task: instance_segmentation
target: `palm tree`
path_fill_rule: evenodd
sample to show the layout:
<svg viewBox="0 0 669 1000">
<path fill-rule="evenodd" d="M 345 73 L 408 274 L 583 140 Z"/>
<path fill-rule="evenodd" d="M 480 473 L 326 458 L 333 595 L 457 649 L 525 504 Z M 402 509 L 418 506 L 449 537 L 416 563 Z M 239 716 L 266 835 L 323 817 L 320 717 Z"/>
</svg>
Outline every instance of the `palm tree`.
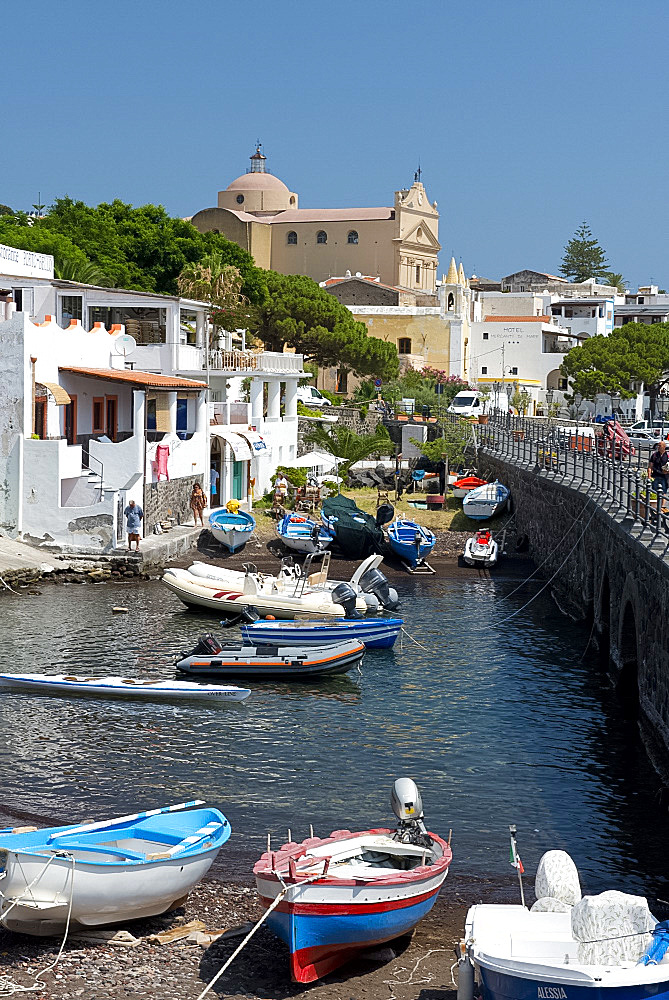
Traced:
<svg viewBox="0 0 669 1000">
<path fill-rule="evenodd" d="M 340 471 L 347 473 L 350 466 L 378 452 L 387 453 L 392 450 L 391 440 L 385 427 L 380 422 L 376 428 L 374 434 L 358 434 L 343 426 L 334 426 L 328 431 L 320 424 L 306 436 L 306 442 L 318 446 L 323 450 L 340 460 Z"/>
<path fill-rule="evenodd" d="M 217 342 L 219 328 L 230 329 L 236 327 L 241 319 L 246 318 L 242 314 L 248 301 L 241 291 L 243 280 L 239 270 L 232 265 L 225 264 L 220 253 L 214 251 L 197 262 L 189 263 L 181 272 L 177 280 L 179 291 L 184 296 L 208 303 L 211 310 L 210 318 L 213 325 L 212 341 Z"/>
<path fill-rule="evenodd" d="M 111 283 L 108 277 L 92 262 L 69 258 L 59 258 L 54 261 L 54 276 L 58 279 L 105 287 L 110 287 Z"/>
<path fill-rule="evenodd" d="M 601 283 L 615 287 L 620 294 L 624 294 L 626 291 L 629 283 L 624 278 L 622 274 L 611 272 L 609 272 L 602 275 L 600 279 Z"/>
</svg>

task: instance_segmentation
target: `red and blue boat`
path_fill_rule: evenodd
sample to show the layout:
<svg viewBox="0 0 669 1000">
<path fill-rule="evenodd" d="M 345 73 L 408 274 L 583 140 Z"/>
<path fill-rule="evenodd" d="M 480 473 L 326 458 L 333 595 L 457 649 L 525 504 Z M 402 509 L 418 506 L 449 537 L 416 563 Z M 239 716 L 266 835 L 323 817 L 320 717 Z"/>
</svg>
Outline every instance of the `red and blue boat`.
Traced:
<svg viewBox="0 0 669 1000">
<path fill-rule="evenodd" d="M 412 779 L 402 778 L 395 782 L 391 801 L 400 821 L 396 830 L 380 828 L 355 833 L 348 830 L 335 831 L 327 838 L 310 837 L 301 843 L 287 842 L 277 851 L 266 852 L 253 868 L 262 905 L 270 912 L 266 922 L 289 947 L 291 978 L 305 984 L 321 978 L 357 956 L 360 951 L 395 939 L 411 931 L 434 905 L 453 856 L 448 842 L 424 829 L 421 797 Z"/>
</svg>

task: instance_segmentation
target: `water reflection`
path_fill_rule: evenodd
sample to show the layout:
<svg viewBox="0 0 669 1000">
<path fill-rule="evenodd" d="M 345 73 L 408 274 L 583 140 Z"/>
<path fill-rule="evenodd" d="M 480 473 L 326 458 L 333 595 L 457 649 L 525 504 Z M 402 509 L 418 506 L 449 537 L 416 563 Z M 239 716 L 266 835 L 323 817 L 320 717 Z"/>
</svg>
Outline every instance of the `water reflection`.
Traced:
<svg viewBox="0 0 669 1000">
<path fill-rule="evenodd" d="M 646 821 L 657 812 L 657 783 L 634 728 L 628 725 L 590 656 L 583 656 L 589 632 L 562 617 L 545 594 L 501 628 L 490 625 L 519 608 L 535 590 L 530 587 L 506 599 L 517 583 L 473 577 L 464 580 L 408 579 L 401 586 L 402 609 L 415 642 L 406 637 L 394 650 L 366 654 L 361 671 L 304 685 L 265 682 L 254 684 L 251 698 L 242 706 L 163 705 L 137 702 L 69 701 L 6 693 L 0 698 L 0 768 L 6 805 L 52 819 L 88 818 L 201 796 L 221 806 L 232 822 L 234 833 L 222 865 L 247 871 L 250 858 L 262 849 L 267 830 L 283 840 L 289 825 L 295 836 L 306 834 L 311 822 L 319 833 L 388 821 L 388 787 L 398 774 L 412 774 L 422 787 L 429 826 L 442 833 L 453 827 L 456 871 L 508 877 L 507 823 L 518 823 L 521 851 L 529 872 L 547 847 L 562 847 L 573 853 L 588 889 L 616 886 L 645 892 L 669 877 L 659 824 Z M 215 620 L 189 613 L 156 582 L 88 587 L 45 587 L 41 599 L 6 595 L 0 604 L 0 640 L 13 669 L 124 674 L 141 677 L 173 676 L 175 658 L 204 631 L 216 631 Z M 128 615 L 112 616 L 112 606 L 127 605 Z"/>
</svg>

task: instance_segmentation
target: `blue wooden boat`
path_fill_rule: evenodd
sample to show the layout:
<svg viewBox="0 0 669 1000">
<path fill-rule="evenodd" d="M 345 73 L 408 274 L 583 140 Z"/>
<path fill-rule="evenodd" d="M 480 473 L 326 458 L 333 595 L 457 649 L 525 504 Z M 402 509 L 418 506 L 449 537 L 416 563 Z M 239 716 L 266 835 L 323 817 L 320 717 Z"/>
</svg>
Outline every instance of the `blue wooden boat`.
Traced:
<svg viewBox="0 0 669 1000">
<path fill-rule="evenodd" d="M 476 488 L 467 493 L 463 500 L 463 511 L 468 518 L 475 520 L 486 520 L 496 515 L 508 501 L 510 493 L 509 489 L 499 482 L 495 481 Z"/>
<path fill-rule="evenodd" d="M 377 827 L 356 833 L 340 829 L 325 837 L 311 837 L 300 843 L 290 842 L 263 855 L 253 868 L 261 904 L 271 910 L 266 923 L 289 948 L 291 977 L 295 982 L 308 983 L 325 976 L 369 948 L 407 934 L 433 908 L 453 857 L 449 843 L 425 829 L 419 793 L 411 779 L 399 779 L 395 786 L 411 787 L 412 798 L 397 804 L 394 796 L 391 801 L 400 821 L 396 831 Z"/>
<path fill-rule="evenodd" d="M 410 520 L 404 519 L 397 519 L 388 526 L 387 531 L 389 543 L 394 553 L 409 564 L 413 569 L 430 554 L 436 542 L 436 536 L 432 531 Z"/>
<path fill-rule="evenodd" d="M 213 511 L 209 518 L 209 527 L 214 537 L 232 553 L 241 548 L 248 540 L 255 527 L 256 522 L 251 514 L 243 511 L 233 514 L 224 509 Z"/>
<path fill-rule="evenodd" d="M 241 630 L 244 642 L 254 645 L 263 644 L 319 646 L 339 642 L 345 639 L 356 639 L 369 649 L 392 648 L 404 622 L 402 618 L 366 618 L 330 622 L 324 621 L 261 621 L 251 624 L 242 625 Z"/>
<path fill-rule="evenodd" d="M 0 921 L 8 930 L 37 935 L 60 933 L 69 922 L 72 926 L 91 927 L 158 915 L 178 906 L 195 884 L 206 874 L 222 846 L 230 838 L 231 825 L 217 809 L 188 808 L 204 804 L 200 800 L 98 822 L 41 829 L 26 827 L 0 834 L 0 848 L 3 865 Z"/>
<path fill-rule="evenodd" d="M 277 534 L 286 546 L 300 553 L 308 554 L 323 550 L 330 544 L 332 537 L 324 527 L 308 517 L 295 513 L 288 513 L 277 523 L 276 530 Z"/>
</svg>

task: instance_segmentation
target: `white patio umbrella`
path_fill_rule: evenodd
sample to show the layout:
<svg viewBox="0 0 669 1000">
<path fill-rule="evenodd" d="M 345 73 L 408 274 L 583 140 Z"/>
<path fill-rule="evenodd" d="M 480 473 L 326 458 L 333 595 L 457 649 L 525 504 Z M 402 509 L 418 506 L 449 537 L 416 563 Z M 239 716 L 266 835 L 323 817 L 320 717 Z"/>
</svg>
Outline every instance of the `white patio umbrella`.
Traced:
<svg viewBox="0 0 669 1000">
<path fill-rule="evenodd" d="M 331 469 L 337 466 L 337 459 L 333 456 L 326 453 L 322 453 L 311 451 L 292 460 L 281 463 L 286 467 L 295 468 L 316 468 Z"/>
</svg>

